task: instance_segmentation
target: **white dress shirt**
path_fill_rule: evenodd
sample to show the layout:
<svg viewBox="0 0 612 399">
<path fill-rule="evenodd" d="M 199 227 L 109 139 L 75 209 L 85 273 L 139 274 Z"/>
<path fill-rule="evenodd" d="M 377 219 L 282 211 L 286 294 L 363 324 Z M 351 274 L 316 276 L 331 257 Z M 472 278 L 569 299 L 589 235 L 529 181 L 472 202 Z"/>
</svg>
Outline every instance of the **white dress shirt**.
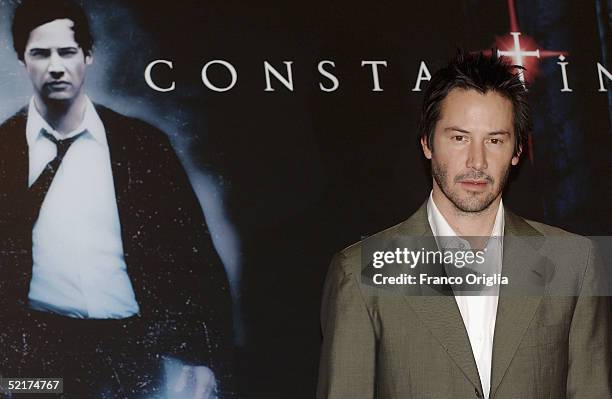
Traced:
<svg viewBox="0 0 612 399">
<path fill-rule="evenodd" d="M 125 318 L 138 313 L 139 309 L 125 263 L 120 224 L 105 128 L 90 100 L 86 98 L 86 108 L 81 125 L 75 131 L 63 135 L 52 129 L 39 113 L 32 98 L 29 106 L 26 133 L 29 155 L 29 186 L 33 184 L 46 166 L 56 155 L 56 145 L 41 134 L 42 128 L 60 140 L 85 132 L 70 147 L 63 160 L 44 199 L 38 219 L 33 228 L 33 266 L 29 294 L 29 304 L 32 309 L 56 313 L 75 318 Z"/>
<path fill-rule="evenodd" d="M 489 398 L 492 360 L 492 352 L 498 301 L 498 287 L 494 287 L 494 295 L 456 295 L 455 298 L 463 320 L 469 339 L 481 382 L 485 399 Z M 500 202 L 491 236 L 496 238 L 487 243 L 486 259 L 488 266 L 492 263 L 497 266 L 496 272 L 501 273 L 503 244 L 504 224 L 504 212 L 503 203 Z M 435 237 L 455 237 L 462 242 L 462 248 L 470 248 L 469 242 L 458 237 L 454 230 L 450 226 L 435 204 L 431 193 L 427 205 L 428 221 Z"/>
</svg>

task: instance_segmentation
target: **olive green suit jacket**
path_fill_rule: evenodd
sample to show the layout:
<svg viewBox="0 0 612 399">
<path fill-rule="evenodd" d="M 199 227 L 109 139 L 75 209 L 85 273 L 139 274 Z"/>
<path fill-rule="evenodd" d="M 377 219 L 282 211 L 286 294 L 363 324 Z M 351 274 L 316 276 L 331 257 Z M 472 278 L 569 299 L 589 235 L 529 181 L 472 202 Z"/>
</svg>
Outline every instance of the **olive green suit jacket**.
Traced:
<svg viewBox="0 0 612 399">
<path fill-rule="evenodd" d="M 556 228 L 523 219 L 506 210 L 502 272 L 509 280 L 508 286 L 502 286 L 498 304 L 493 346 L 490 395 L 491 399 L 612 399 L 610 298 L 601 295 L 602 268 L 591 241 Z M 372 293 L 362 281 L 362 252 L 370 240 L 393 241 L 395 237 L 432 237 L 425 204 L 417 212 L 404 222 L 345 249 L 335 256 L 329 269 L 324 289 L 321 318 L 323 338 L 317 395 L 318 399 L 444 399 L 481 398 L 483 392 L 468 336 L 455 299 L 452 295 L 432 295 L 428 292 L 393 295 Z M 512 287 L 541 286 L 538 292 L 520 295 L 522 287 L 512 294 Z"/>
</svg>

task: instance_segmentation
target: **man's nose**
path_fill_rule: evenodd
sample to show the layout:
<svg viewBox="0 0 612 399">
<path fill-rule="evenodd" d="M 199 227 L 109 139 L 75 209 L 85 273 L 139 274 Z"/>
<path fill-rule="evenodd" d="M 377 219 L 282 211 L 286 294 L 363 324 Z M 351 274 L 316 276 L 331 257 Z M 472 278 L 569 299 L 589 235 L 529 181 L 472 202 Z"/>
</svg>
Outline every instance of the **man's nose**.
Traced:
<svg viewBox="0 0 612 399">
<path fill-rule="evenodd" d="M 65 70 L 61 57 L 56 52 L 52 52 L 49 63 L 48 71 L 53 79 L 57 79 L 61 78 L 64 74 Z"/>
<path fill-rule="evenodd" d="M 470 143 L 470 144 L 467 162 L 466 167 L 476 170 L 483 170 L 487 168 L 486 151 L 484 143 L 474 141 Z"/>
</svg>

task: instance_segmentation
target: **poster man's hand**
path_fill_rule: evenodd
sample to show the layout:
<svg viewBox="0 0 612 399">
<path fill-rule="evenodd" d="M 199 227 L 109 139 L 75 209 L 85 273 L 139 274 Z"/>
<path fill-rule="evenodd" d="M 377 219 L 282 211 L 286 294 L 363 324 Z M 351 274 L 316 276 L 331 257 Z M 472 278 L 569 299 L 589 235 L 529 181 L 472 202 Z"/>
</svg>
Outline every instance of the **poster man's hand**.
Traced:
<svg viewBox="0 0 612 399">
<path fill-rule="evenodd" d="M 208 367 L 202 366 L 183 366 L 173 390 L 177 393 L 184 393 L 188 392 L 193 393 L 192 398 L 195 399 L 216 399 L 216 382 L 214 374 Z"/>
</svg>

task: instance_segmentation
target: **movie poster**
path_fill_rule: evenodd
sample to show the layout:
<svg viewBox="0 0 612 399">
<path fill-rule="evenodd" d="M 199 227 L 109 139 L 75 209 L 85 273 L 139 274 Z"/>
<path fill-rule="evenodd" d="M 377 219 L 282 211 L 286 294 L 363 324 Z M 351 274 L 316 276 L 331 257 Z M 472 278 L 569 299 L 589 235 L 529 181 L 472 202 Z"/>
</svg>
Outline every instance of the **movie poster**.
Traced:
<svg viewBox="0 0 612 399">
<path fill-rule="evenodd" d="M 518 165 L 512 171 L 503 194 L 504 206 L 521 216 L 589 237 L 612 234 L 611 135 L 612 114 L 611 13 L 609 1 L 484 1 L 296 2 L 93 0 L 0 0 L 0 120 L 8 121 L 0 131 L 0 202 L 3 254 L 1 269 L 4 336 L 0 334 L 4 360 L 27 353 L 8 370 L 30 370 L 29 361 L 44 363 L 39 370 L 65 370 L 66 375 L 12 375 L 0 369 L 1 377 L 62 378 L 69 397 L 200 398 L 314 398 L 320 378 L 322 294 L 331 259 L 341 249 L 409 218 L 427 199 L 432 188 L 430 167 L 418 140 L 423 96 L 433 74 L 459 52 L 498 54 L 525 68 L 520 77 L 527 88 L 533 121 Z M 37 338 L 18 340 L 28 328 L 40 328 Z M 89 29 L 72 13 L 75 4 L 83 10 Z M 75 361 L 79 351 L 102 354 Z M 14 11 L 23 3 L 30 3 L 17 19 Z M 59 397 L 54 390 L 32 397 Z M 28 397 L 15 391 L 6 397 Z M 76 97 L 79 107 L 68 108 Z M 117 345 L 108 354 L 103 347 Z"/>
</svg>

